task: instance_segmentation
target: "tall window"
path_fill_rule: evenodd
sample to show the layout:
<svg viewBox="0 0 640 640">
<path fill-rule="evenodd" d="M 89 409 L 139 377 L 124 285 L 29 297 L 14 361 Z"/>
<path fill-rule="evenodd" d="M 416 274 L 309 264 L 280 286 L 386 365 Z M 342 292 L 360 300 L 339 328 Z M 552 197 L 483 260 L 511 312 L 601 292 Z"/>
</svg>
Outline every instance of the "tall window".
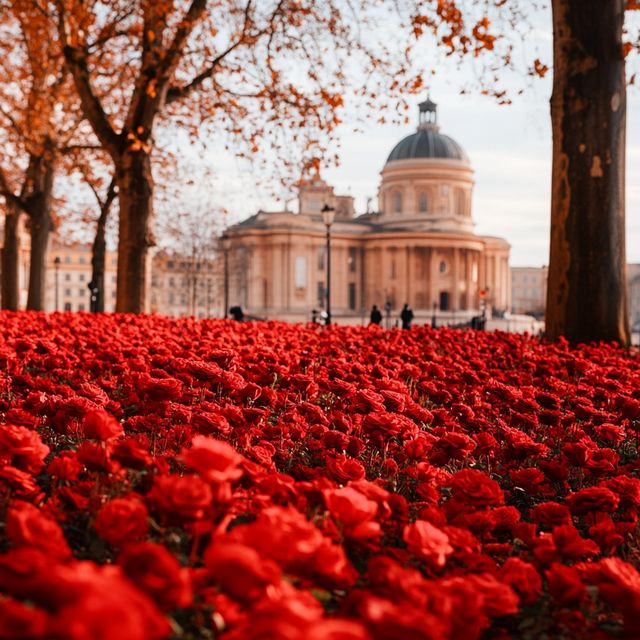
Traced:
<svg viewBox="0 0 640 640">
<path fill-rule="evenodd" d="M 307 284 L 307 262 L 305 256 L 296 256 L 295 260 L 294 273 L 294 277 L 295 287 L 298 289 L 306 288 Z"/>
<path fill-rule="evenodd" d="M 419 196 L 419 211 L 422 213 L 428 212 L 428 196 L 426 192 L 421 192 Z"/>
<path fill-rule="evenodd" d="M 324 270 L 325 268 L 326 246 L 319 246 L 317 250 L 317 270 Z"/>
<path fill-rule="evenodd" d="M 390 274 L 390 278 L 395 280 L 396 276 L 396 261 L 395 257 L 392 257 L 391 259 Z"/>
<path fill-rule="evenodd" d="M 402 212 L 402 193 L 398 191 L 394 195 L 394 210 L 397 214 Z"/>
<path fill-rule="evenodd" d="M 460 216 L 465 214 L 465 192 L 461 189 L 457 189 L 455 196 L 456 200 L 455 204 L 456 210 L 456 214 Z"/>
<path fill-rule="evenodd" d="M 355 272 L 357 264 L 357 247 L 349 247 L 348 252 L 348 268 L 349 272 Z"/>
<path fill-rule="evenodd" d="M 325 286 L 324 282 L 320 281 L 317 284 L 317 307 L 324 307 L 326 303 L 326 293 Z"/>
<path fill-rule="evenodd" d="M 356 310 L 356 294 L 357 292 L 355 283 L 348 283 L 348 305 L 350 310 Z"/>
</svg>

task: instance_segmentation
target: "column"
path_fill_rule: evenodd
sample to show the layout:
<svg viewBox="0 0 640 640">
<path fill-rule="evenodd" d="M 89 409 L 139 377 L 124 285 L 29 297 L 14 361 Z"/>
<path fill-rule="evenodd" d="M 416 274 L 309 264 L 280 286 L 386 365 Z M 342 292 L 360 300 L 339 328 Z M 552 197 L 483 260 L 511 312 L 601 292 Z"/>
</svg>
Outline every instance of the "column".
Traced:
<svg viewBox="0 0 640 640">
<path fill-rule="evenodd" d="M 434 302 L 439 304 L 438 272 L 437 255 L 435 248 L 431 248 L 430 271 L 429 304 L 429 308 L 432 308 Z"/>
<path fill-rule="evenodd" d="M 459 258 L 459 248 L 453 248 L 453 260 L 452 267 L 453 283 L 452 300 L 451 309 L 456 312 L 460 307 L 459 303 L 460 297 L 460 281 Z"/>
</svg>

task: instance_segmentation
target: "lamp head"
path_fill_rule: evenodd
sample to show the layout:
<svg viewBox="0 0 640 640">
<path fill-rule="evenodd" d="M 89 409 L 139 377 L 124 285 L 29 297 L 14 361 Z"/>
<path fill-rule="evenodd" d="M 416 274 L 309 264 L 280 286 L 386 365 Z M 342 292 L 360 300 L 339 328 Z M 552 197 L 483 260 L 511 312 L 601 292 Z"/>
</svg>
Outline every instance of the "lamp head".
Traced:
<svg viewBox="0 0 640 640">
<path fill-rule="evenodd" d="M 335 208 L 327 204 L 325 204 L 321 210 L 323 222 L 327 228 L 333 224 L 335 217 Z"/>
</svg>

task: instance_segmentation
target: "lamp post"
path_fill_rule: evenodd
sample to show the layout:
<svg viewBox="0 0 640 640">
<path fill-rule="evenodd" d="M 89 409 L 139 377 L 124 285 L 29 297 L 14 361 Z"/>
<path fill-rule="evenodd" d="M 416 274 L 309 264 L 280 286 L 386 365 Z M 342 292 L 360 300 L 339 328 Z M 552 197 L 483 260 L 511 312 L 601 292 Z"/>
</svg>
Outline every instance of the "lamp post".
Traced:
<svg viewBox="0 0 640 640">
<path fill-rule="evenodd" d="M 225 233 L 221 237 L 221 243 L 223 251 L 223 289 L 224 319 L 228 319 L 229 305 L 229 269 L 228 258 L 230 239 Z"/>
<path fill-rule="evenodd" d="M 61 262 L 59 255 L 54 258 L 55 280 L 55 311 L 59 311 L 59 269 Z"/>
<path fill-rule="evenodd" d="M 326 274 L 327 278 L 326 287 L 326 319 L 325 323 L 327 326 L 331 324 L 331 226 L 333 223 L 335 216 L 335 208 L 327 204 L 325 204 L 321 210 L 323 222 L 326 228 Z"/>
</svg>

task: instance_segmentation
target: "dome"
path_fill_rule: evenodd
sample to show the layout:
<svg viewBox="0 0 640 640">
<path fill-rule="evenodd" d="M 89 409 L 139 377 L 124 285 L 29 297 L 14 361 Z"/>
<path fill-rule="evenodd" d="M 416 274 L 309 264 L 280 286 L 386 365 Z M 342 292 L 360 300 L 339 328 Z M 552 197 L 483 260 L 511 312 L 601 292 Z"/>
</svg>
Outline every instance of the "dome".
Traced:
<svg viewBox="0 0 640 640">
<path fill-rule="evenodd" d="M 465 162 L 469 161 L 468 157 L 462 147 L 454 140 L 448 136 L 433 130 L 428 130 L 424 129 L 404 138 L 396 145 L 387 158 L 387 162 L 409 159 L 420 158 L 439 158 L 460 160 Z"/>
<path fill-rule="evenodd" d="M 428 99 L 419 105 L 420 116 L 419 125 L 417 131 L 401 140 L 393 149 L 387 158 L 387 162 L 410 159 L 429 158 L 437 158 L 458 160 L 468 163 L 469 159 L 462 147 L 450 137 L 439 132 L 436 119 L 436 104 Z"/>
</svg>

